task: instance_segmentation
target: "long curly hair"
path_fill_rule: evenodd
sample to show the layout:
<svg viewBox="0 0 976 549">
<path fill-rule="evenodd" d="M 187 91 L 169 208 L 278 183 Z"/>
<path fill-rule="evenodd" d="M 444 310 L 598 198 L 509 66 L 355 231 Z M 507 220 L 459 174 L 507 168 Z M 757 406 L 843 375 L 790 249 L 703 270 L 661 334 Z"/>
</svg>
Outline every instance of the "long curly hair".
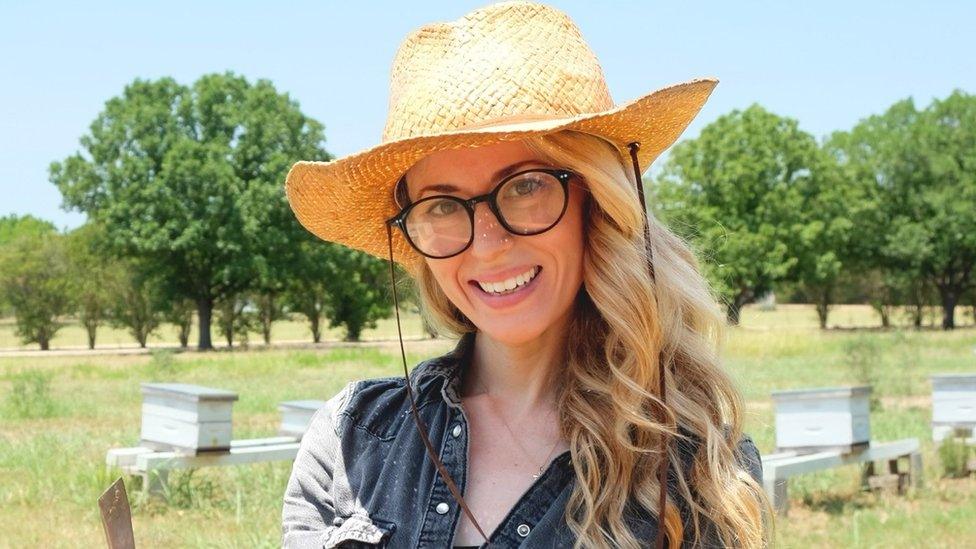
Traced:
<svg viewBox="0 0 976 549">
<path fill-rule="evenodd" d="M 654 268 L 653 281 L 647 269 L 643 223 L 633 173 L 622 150 L 600 138 L 572 130 L 526 139 L 525 144 L 537 154 L 582 176 L 588 190 L 584 212 L 585 234 L 583 284 L 578 295 L 567 341 L 565 372 L 561 375 L 557 401 L 561 433 L 569 441 L 576 482 L 567 507 L 566 522 L 577 538 L 576 547 L 639 547 L 648 540 L 638 540 L 624 519 L 631 501 L 657 517 L 661 436 L 687 441 L 678 426 L 696 436 L 697 451 L 687 472 L 676 444 L 669 445 L 671 470 L 677 481 L 679 502 L 669 492 L 663 523 L 671 547 L 700 544 L 708 527 L 725 546 L 760 547 L 768 544 L 767 518 L 773 515 L 762 487 L 738 464 L 735 452 L 742 433 L 742 397 L 719 361 L 718 350 L 726 322 L 689 246 L 651 215 L 649 219 Z M 425 262 L 415 276 L 425 321 L 440 332 L 455 336 L 478 330 L 441 290 Z M 672 415 L 666 423 L 660 422 L 659 360 L 666 364 L 667 402 Z M 690 519 L 691 529 L 688 533 L 678 503 Z"/>
</svg>

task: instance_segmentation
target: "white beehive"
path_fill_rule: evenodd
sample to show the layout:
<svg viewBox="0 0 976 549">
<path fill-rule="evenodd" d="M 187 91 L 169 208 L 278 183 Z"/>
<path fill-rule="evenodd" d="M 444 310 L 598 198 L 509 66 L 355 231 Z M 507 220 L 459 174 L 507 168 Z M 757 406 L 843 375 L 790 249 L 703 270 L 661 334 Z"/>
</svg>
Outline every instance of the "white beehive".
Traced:
<svg viewBox="0 0 976 549">
<path fill-rule="evenodd" d="M 279 434 L 283 436 L 294 436 L 297 438 L 301 438 L 307 429 L 315 412 L 326 404 L 326 401 L 320 400 L 299 400 L 297 401 L 288 401 L 279 403 L 278 408 L 281 414 L 281 424 L 279 428 Z"/>
<path fill-rule="evenodd" d="M 772 392 L 775 410 L 776 440 L 777 451 L 794 450 L 802 453 L 829 450 L 840 450 L 846 453 L 870 443 L 870 423 L 869 419 L 871 387 L 867 385 L 857 386 L 782 391 Z"/>
<path fill-rule="evenodd" d="M 930 376 L 933 388 L 932 399 L 932 423 L 949 424 L 958 424 L 962 426 L 976 425 L 976 374 L 943 374 Z"/>
<path fill-rule="evenodd" d="M 142 383 L 143 404 L 142 408 L 141 445 L 157 449 L 174 449 L 193 454 L 202 451 L 229 450 L 232 437 L 232 407 L 238 396 L 235 392 L 181 383 Z"/>
</svg>

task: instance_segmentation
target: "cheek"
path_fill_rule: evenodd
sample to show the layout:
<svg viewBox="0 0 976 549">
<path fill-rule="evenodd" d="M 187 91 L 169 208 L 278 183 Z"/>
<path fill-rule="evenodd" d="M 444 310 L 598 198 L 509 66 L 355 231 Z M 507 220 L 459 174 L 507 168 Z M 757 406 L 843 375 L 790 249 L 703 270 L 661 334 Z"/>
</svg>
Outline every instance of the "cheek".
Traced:
<svg viewBox="0 0 976 549">
<path fill-rule="evenodd" d="M 567 266 L 574 279 L 581 279 L 582 275 L 585 240 L 585 221 L 583 217 L 583 208 L 580 201 L 575 201 L 567 212 L 565 230 L 560 232 L 560 249 L 565 250 L 564 254 L 567 261 Z"/>
<path fill-rule="evenodd" d="M 459 266 L 459 262 L 454 258 L 434 260 L 425 257 L 425 260 L 434 278 L 438 285 L 451 302 L 460 307 L 460 301 L 463 295 L 457 276 Z"/>
</svg>

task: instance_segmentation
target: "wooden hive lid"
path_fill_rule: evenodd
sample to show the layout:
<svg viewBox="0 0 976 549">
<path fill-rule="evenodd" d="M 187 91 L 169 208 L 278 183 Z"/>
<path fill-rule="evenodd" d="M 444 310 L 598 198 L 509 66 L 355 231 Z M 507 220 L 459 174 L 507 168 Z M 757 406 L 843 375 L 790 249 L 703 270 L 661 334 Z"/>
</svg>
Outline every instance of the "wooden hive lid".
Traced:
<svg viewBox="0 0 976 549">
<path fill-rule="evenodd" d="M 153 383 L 143 382 L 141 384 L 143 396 L 156 395 L 177 398 L 197 402 L 202 400 L 209 401 L 237 401 L 239 397 L 236 392 L 191 384 L 179 383 Z"/>
<path fill-rule="evenodd" d="M 856 385 L 858 386 L 835 387 L 804 389 L 773 391 L 771 394 L 774 400 L 820 399 L 829 398 L 837 398 L 863 396 L 869 395 L 872 391 L 871 385 Z"/>
</svg>

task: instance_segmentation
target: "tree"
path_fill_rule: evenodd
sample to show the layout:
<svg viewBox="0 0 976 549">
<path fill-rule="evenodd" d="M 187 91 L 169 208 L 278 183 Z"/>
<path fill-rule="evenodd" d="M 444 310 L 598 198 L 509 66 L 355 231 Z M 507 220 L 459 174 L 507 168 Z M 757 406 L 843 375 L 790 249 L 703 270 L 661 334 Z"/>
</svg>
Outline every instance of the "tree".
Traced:
<svg viewBox="0 0 976 549">
<path fill-rule="evenodd" d="M 256 311 L 256 322 L 261 332 L 263 340 L 266 344 L 271 344 L 271 331 L 274 322 L 286 318 L 282 299 L 279 291 L 268 291 L 266 288 L 265 292 L 254 294 Z"/>
<path fill-rule="evenodd" d="M 973 270 L 976 259 L 976 98 L 957 90 L 944 100 L 935 100 L 925 111 L 918 111 L 910 98 L 897 102 L 884 113 L 864 119 L 849 132 L 840 132 L 832 136 L 832 144 L 844 166 L 870 193 L 873 210 L 864 215 L 871 228 L 865 235 L 875 239 L 874 263 L 887 272 L 898 272 L 889 279 L 900 281 L 914 306 L 921 308 L 925 288 L 919 282 L 922 278 L 938 290 L 943 311 L 942 328 L 954 328 L 954 310 L 961 297 L 974 283 Z"/>
<path fill-rule="evenodd" d="M 255 322 L 253 310 L 249 310 L 250 303 L 245 294 L 234 294 L 223 298 L 216 303 L 218 332 L 224 337 L 227 342 L 228 347 L 232 347 L 235 339 L 245 345 L 249 342 L 248 334 L 254 327 Z"/>
<path fill-rule="evenodd" d="M 298 159 L 329 159 L 322 147 L 323 126 L 302 114 L 296 102 L 277 91 L 267 79 L 252 84 L 242 77 L 229 73 L 205 75 L 188 88 L 167 77 L 155 81 L 137 80 L 125 88 L 121 96 L 110 99 L 81 141 L 83 151 L 51 165 L 50 177 L 63 194 L 65 206 L 82 211 L 105 226 L 109 241 L 118 254 L 143 260 L 166 283 L 166 294 L 194 300 L 199 324 L 199 349 L 212 349 L 210 326 L 214 302 L 247 290 L 260 275 L 262 264 L 271 265 L 294 243 L 293 236 L 302 230 L 289 211 L 282 184 L 288 167 Z"/>
<path fill-rule="evenodd" d="M 16 333 L 24 343 L 38 343 L 42 350 L 49 350 L 52 338 L 63 325 L 58 318 L 70 312 L 73 305 L 68 261 L 63 235 L 58 233 L 25 231 L 5 243 L 0 249 L 0 292 L 13 309 L 16 319 Z"/>
<path fill-rule="evenodd" d="M 332 249 L 329 260 L 326 264 L 326 276 L 324 280 L 328 281 L 328 290 L 326 294 L 325 309 L 331 327 L 343 327 L 346 333 L 345 340 L 358 341 L 364 328 L 375 328 L 377 319 L 389 317 L 392 311 L 389 287 L 389 268 L 387 263 L 361 252 L 337 245 L 331 245 Z"/>
<path fill-rule="evenodd" d="M 25 235 L 32 235 L 37 236 L 55 233 L 57 232 L 56 227 L 51 223 L 47 221 L 39 219 L 30 215 L 20 216 L 13 214 L 0 217 L 0 248 L 20 236 Z M 0 292 L 0 317 L 7 313 L 7 311 L 10 306 L 4 299 L 3 292 Z"/>
<path fill-rule="evenodd" d="M 113 326 L 126 328 L 142 348 L 146 347 L 149 336 L 157 330 L 162 321 L 165 308 L 164 301 L 163 283 L 157 274 L 152 273 L 151 266 L 133 259 L 120 262 L 118 275 L 114 277 L 110 290 L 113 297 L 110 312 L 110 321 Z"/>
<path fill-rule="evenodd" d="M 317 343 L 321 341 L 323 319 L 328 318 L 330 327 L 344 326 L 347 340 L 358 340 L 364 328 L 375 327 L 377 319 L 389 317 L 392 312 L 392 297 L 388 290 L 389 282 L 388 263 L 363 253 L 334 243 L 322 241 L 309 234 L 301 239 L 295 261 L 295 271 L 302 274 L 289 278 L 284 297 L 285 304 L 291 309 L 304 315 L 309 321 L 313 340 Z M 401 272 L 400 281 L 405 278 Z"/>
<path fill-rule="evenodd" d="M 57 232 L 56 227 L 48 221 L 37 218 L 31 215 L 18 216 L 14 214 L 4 216 L 0 216 L 0 247 L 20 236 L 28 234 L 36 236 L 47 235 Z"/>
<path fill-rule="evenodd" d="M 66 238 L 71 288 L 75 304 L 75 312 L 86 331 L 89 350 L 95 348 L 97 328 L 109 318 L 113 299 L 111 289 L 117 285 L 120 270 L 116 260 L 110 256 L 104 248 L 104 232 L 102 228 L 93 223 L 87 223 L 69 233 Z"/>
<path fill-rule="evenodd" d="M 675 146 L 655 187 L 654 204 L 658 215 L 677 233 L 691 242 L 703 259 L 705 274 L 725 302 L 730 323 L 737 324 L 741 307 L 771 290 L 775 282 L 786 277 L 797 264 L 797 214 L 802 203 L 801 187 L 811 176 L 811 169 L 816 160 L 817 144 L 812 136 L 800 130 L 795 120 L 778 116 L 756 105 L 743 111 L 735 110 L 705 127 L 698 138 L 685 141 Z"/>
<path fill-rule="evenodd" d="M 182 348 L 188 347 L 190 332 L 192 327 L 193 313 L 195 309 L 195 305 L 192 300 L 179 297 L 174 298 L 164 299 L 165 302 L 162 308 L 162 317 L 165 322 L 172 324 L 177 328 L 178 339 Z"/>
</svg>

